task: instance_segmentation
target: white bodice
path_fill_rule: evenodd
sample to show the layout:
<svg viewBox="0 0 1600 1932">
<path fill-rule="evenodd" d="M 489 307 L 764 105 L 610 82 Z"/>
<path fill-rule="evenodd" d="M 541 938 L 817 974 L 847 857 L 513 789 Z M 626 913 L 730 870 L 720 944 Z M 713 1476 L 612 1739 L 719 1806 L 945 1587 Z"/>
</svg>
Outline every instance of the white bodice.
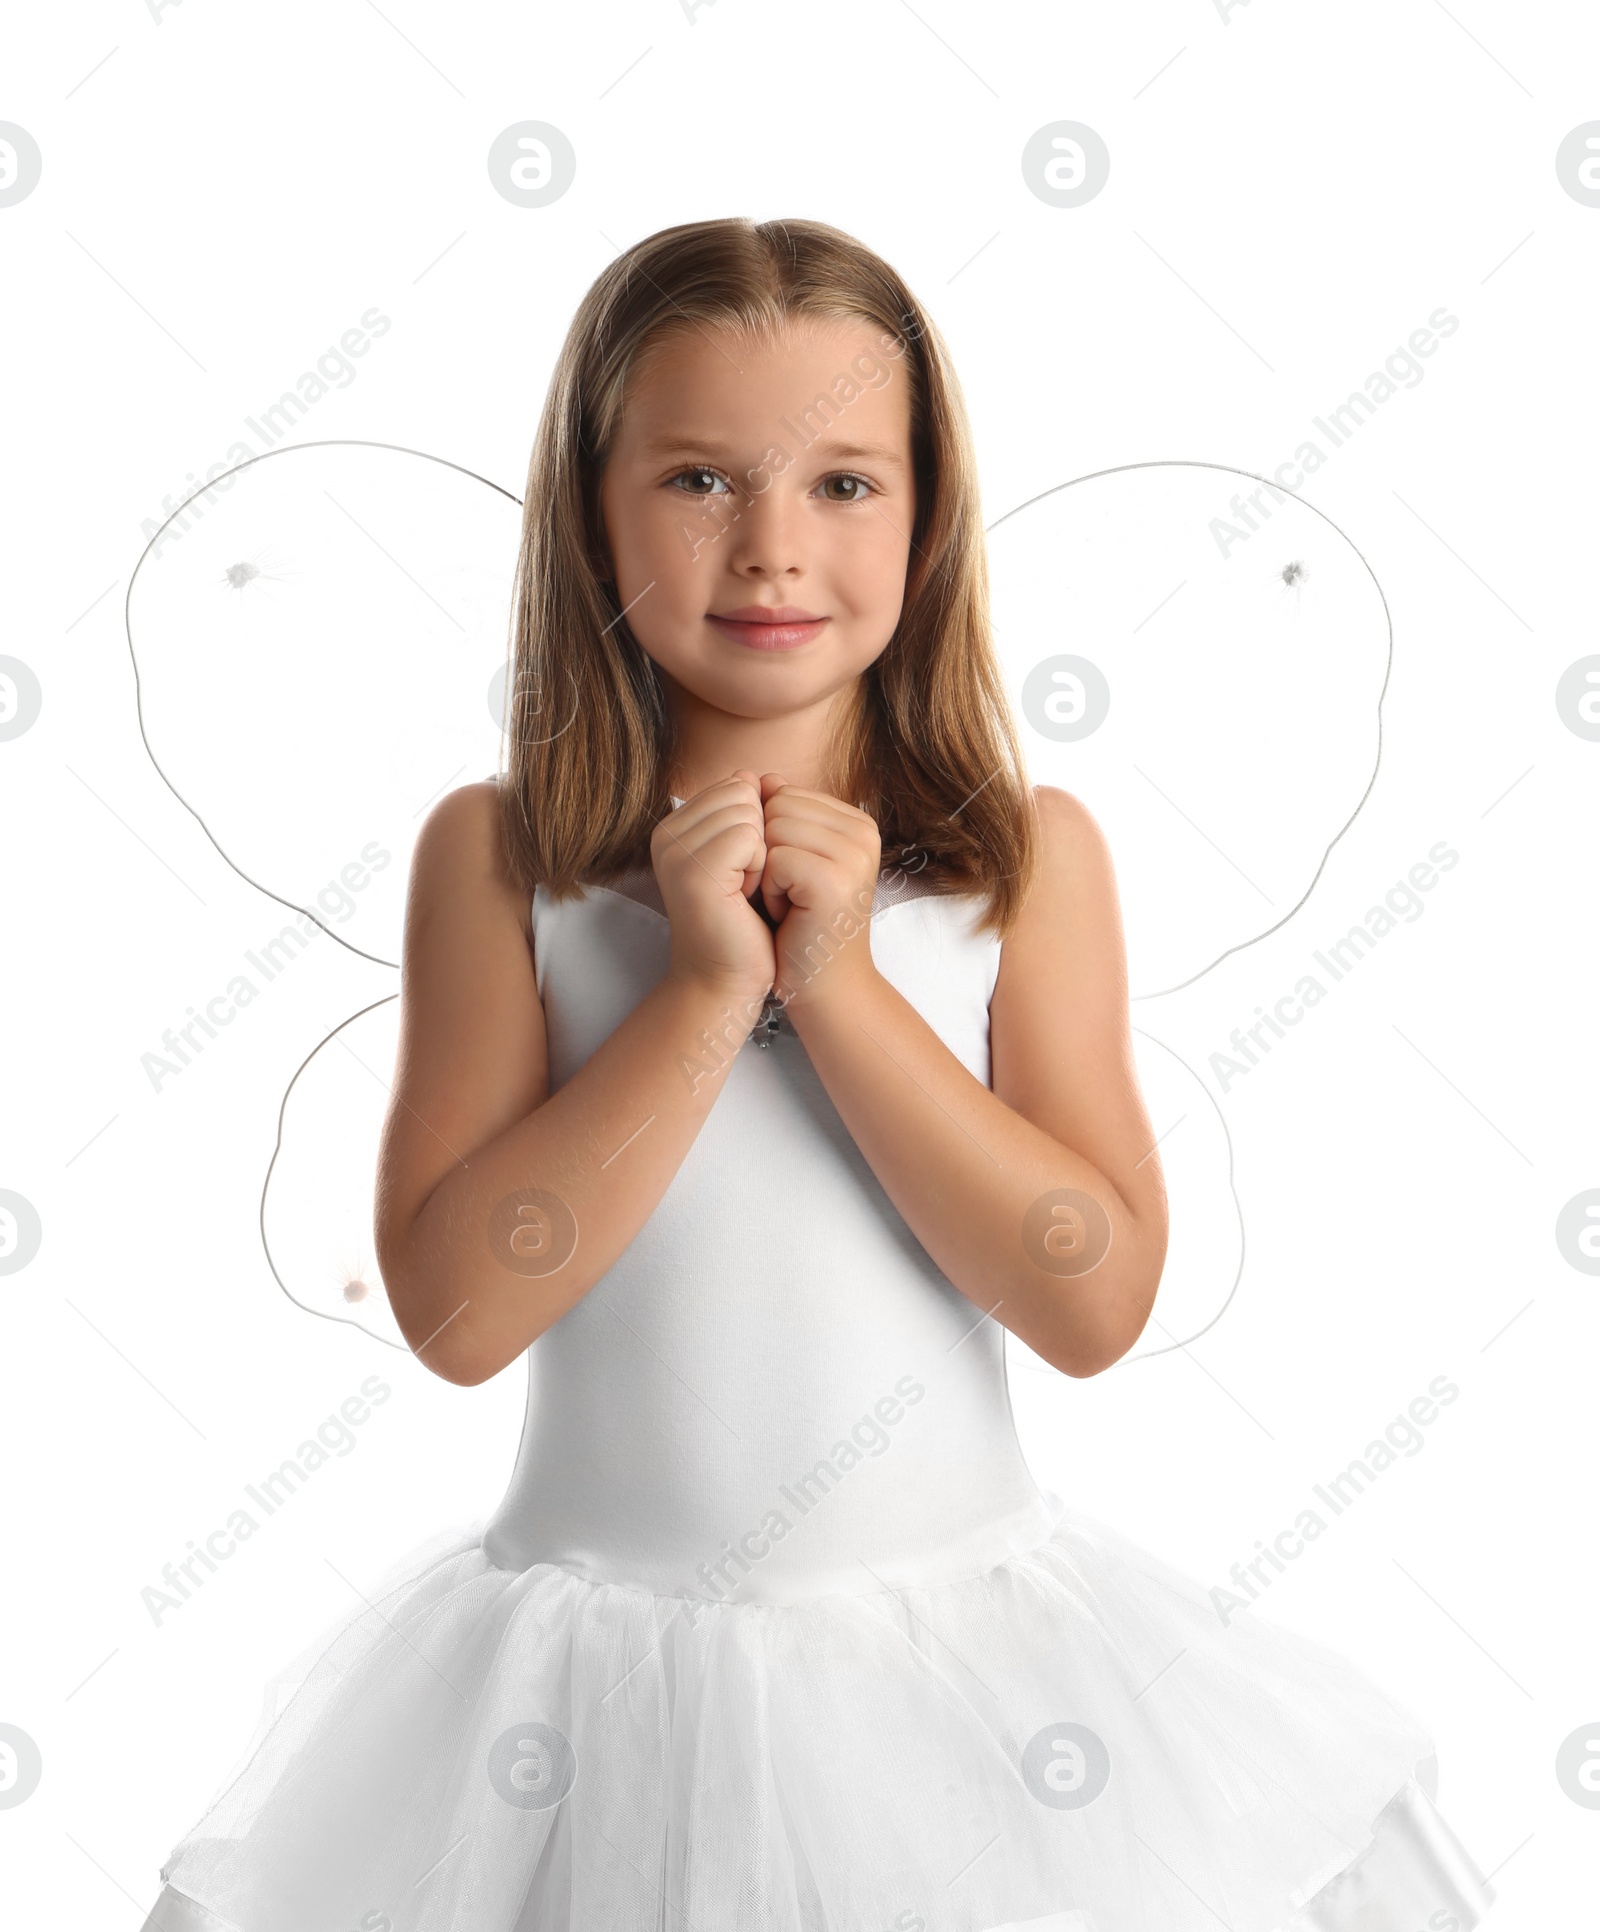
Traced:
<svg viewBox="0 0 1600 1932">
<path fill-rule="evenodd" d="M 1049 1536 L 1061 1504 L 1035 1486 L 1014 1433 L 1001 1329 L 943 1276 L 892 1203 L 846 1129 L 786 1017 L 767 1046 L 741 1045 L 699 1134 L 649 1220 L 608 1272 L 530 1348 L 527 1416 L 511 1483 L 483 1538 L 490 1560 L 509 1570 L 544 1562 L 662 1596 L 773 1603 L 942 1582 L 975 1575 Z M 596 886 L 565 902 L 537 889 L 532 911 L 536 980 L 544 1007 L 552 1092 L 568 1080 L 668 970 L 669 926 L 647 874 L 630 891 Z M 869 933 L 874 962 L 978 1080 L 990 1083 L 988 1005 L 999 969 L 1000 941 L 973 929 L 981 899 L 880 886 Z"/>
</svg>

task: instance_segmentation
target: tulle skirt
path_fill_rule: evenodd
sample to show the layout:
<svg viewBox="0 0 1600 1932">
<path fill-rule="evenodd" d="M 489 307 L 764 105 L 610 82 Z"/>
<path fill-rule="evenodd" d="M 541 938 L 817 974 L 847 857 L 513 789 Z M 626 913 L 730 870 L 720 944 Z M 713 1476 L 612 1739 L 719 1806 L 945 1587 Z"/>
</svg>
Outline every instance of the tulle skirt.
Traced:
<svg viewBox="0 0 1600 1932">
<path fill-rule="evenodd" d="M 1055 1530 L 1039 1545 L 961 1581 L 772 1605 L 663 1597 L 541 1563 L 516 1573 L 490 1563 L 477 1524 L 407 1557 L 364 1613 L 306 1652 L 274 1686 L 241 1768 L 171 1855 L 145 1932 L 1019 1932 L 1469 1932 L 1495 1896 L 1437 1809 L 1433 1747 L 1415 1720 L 1343 1657 L 1250 1609 L 1223 1621 L 1204 1589 L 1108 1526 L 1053 1499 Z"/>
</svg>

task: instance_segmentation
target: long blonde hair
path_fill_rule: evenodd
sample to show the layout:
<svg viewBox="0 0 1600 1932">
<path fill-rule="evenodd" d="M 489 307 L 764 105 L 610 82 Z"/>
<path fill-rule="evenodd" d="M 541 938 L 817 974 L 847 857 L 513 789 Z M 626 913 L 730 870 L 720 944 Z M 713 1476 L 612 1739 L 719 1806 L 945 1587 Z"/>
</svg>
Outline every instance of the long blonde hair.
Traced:
<svg viewBox="0 0 1600 1932">
<path fill-rule="evenodd" d="M 638 242 L 600 273 L 578 307 L 557 360 L 530 459 L 511 621 L 506 753 L 499 794 L 508 861 L 519 884 L 565 897 L 642 861 L 654 826 L 671 808 L 667 780 L 674 749 L 672 721 L 656 666 L 632 636 L 604 567 L 598 492 L 631 370 L 653 344 L 696 323 L 763 332 L 793 319 L 866 319 L 892 340 L 909 384 L 917 506 L 902 614 L 887 647 L 861 677 L 823 752 L 827 787 L 877 820 L 885 868 L 926 869 L 948 891 L 988 895 L 981 927 L 1004 936 L 1024 902 L 1038 862 L 1034 804 L 993 644 L 975 459 L 960 390 L 938 329 L 893 269 L 850 235 L 817 221 L 726 218 L 666 228 Z M 819 396 L 824 421 L 837 404 Z"/>
</svg>

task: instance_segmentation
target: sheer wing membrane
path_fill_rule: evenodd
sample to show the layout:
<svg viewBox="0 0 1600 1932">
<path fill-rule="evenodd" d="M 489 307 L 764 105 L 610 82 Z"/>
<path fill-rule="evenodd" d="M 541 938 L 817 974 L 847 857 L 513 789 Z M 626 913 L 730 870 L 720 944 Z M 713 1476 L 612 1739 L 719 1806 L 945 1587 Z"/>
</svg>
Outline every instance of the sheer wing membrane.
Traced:
<svg viewBox="0 0 1600 1932">
<path fill-rule="evenodd" d="M 301 1307 L 403 1345 L 374 1255 L 372 1208 L 379 1143 L 401 1052 L 402 1012 L 396 993 L 412 856 L 435 801 L 501 770 L 510 608 L 521 515 L 517 497 L 447 461 L 380 443 L 330 442 L 285 447 L 241 464 L 195 492 L 153 535 L 133 573 L 126 604 L 141 733 L 153 764 L 228 864 L 272 903 L 269 933 L 254 919 L 242 932 L 258 994 L 308 952 L 333 960 L 329 942 L 370 966 L 373 988 L 347 1020 L 316 1043 L 287 1081 L 259 1213 L 264 1255 L 282 1290 Z"/>
</svg>

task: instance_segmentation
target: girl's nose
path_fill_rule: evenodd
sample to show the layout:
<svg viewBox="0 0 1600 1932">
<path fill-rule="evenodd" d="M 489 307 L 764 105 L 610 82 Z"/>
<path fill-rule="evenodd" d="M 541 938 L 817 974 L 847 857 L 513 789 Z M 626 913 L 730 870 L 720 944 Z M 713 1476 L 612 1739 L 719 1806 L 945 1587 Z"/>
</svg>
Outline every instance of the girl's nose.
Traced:
<svg viewBox="0 0 1600 1932">
<path fill-rule="evenodd" d="M 759 570 L 774 575 L 802 565 L 806 559 L 802 507 L 789 501 L 777 484 L 762 493 L 744 496 L 736 505 L 737 516 L 732 518 L 722 541 L 728 546 L 727 563 L 740 572 Z"/>
</svg>

